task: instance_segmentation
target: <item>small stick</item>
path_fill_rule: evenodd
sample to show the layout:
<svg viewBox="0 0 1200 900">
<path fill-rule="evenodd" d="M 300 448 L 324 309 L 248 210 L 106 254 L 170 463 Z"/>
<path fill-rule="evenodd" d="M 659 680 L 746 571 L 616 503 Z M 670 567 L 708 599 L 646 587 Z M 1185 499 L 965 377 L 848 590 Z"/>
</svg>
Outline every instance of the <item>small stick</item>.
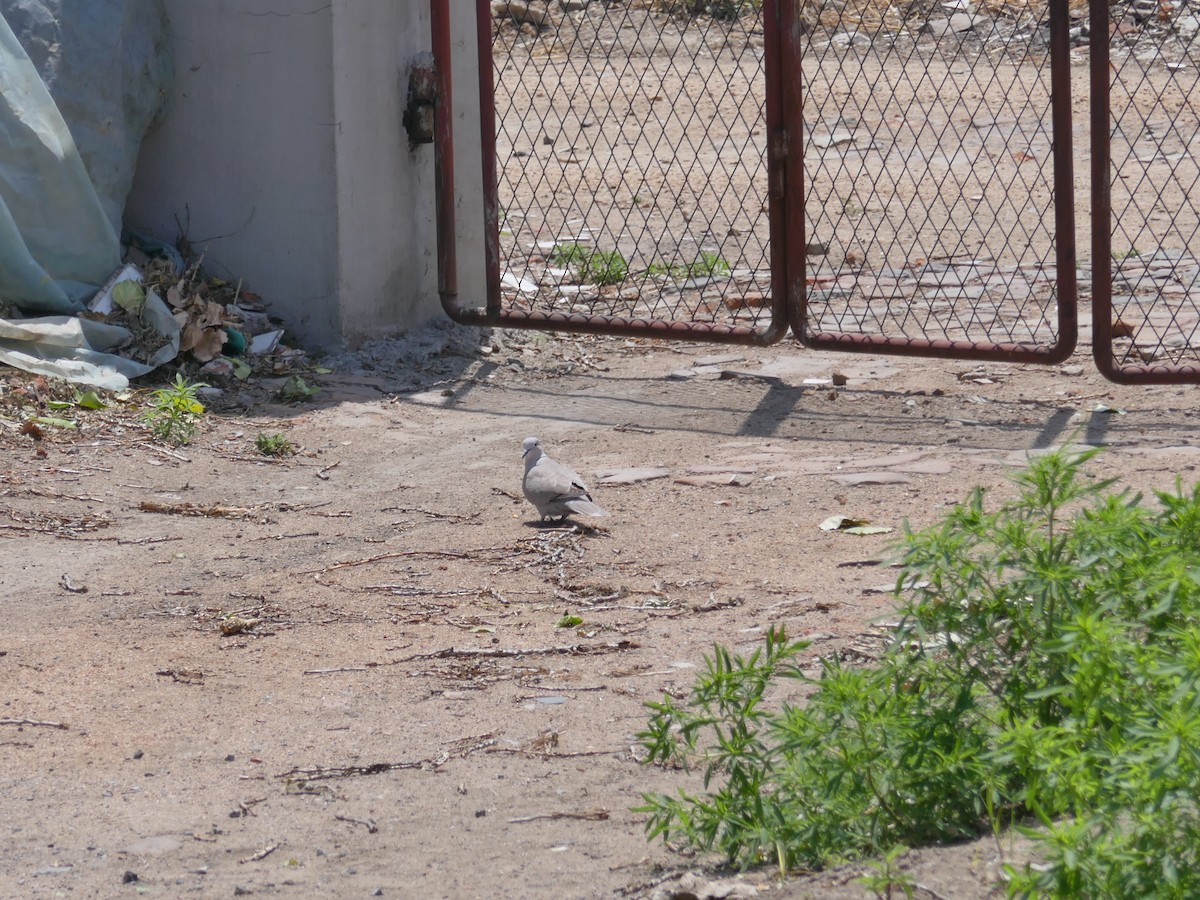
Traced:
<svg viewBox="0 0 1200 900">
<path fill-rule="evenodd" d="M 49 727 L 66 730 L 68 726 L 62 722 L 22 719 L 4 718 L 0 720 L 0 726 L 5 725 L 12 725 L 20 727 L 27 726 L 32 726 Z"/>
<path fill-rule="evenodd" d="M 254 538 L 255 541 L 293 539 L 298 538 L 315 537 L 321 534 L 317 531 L 296 533 L 271 535 L 262 536 Z"/>
<path fill-rule="evenodd" d="M 297 767 L 276 777 L 309 781 L 346 777 L 374 775 L 396 770 L 427 768 L 438 768 L 445 760 L 428 759 L 422 760 L 349 766 L 323 767 L 319 766 L 307 769 Z"/>
<path fill-rule="evenodd" d="M 142 443 L 137 445 L 168 457 L 185 462 L 193 461 L 188 457 L 170 450 L 148 443 Z"/>
<path fill-rule="evenodd" d="M 492 747 L 487 749 L 487 753 L 503 753 L 549 759 L 580 757 L 608 756 L 623 752 L 619 748 L 615 749 L 588 751 L 578 751 L 560 752 L 549 750 L 542 750 L 531 748 L 510 748 Z"/>
<path fill-rule="evenodd" d="M 347 816 L 339 815 L 335 815 L 336 820 L 358 825 L 362 825 L 367 828 L 368 833 L 375 833 L 379 830 L 373 819 L 359 819 Z"/>
<path fill-rule="evenodd" d="M 565 812 L 557 812 L 546 814 L 539 814 L 510 818 L 508 822 L 514 824 L 521 824 L 541 820 L 577 819 L 584 820 L 607 820 L 610 814 L 608 810 L 601 808 L 597 808 L 579 813 Z"/>
<path fill-rule="evenodd" d="M 322 574 L 343 568 L 369 564 L 389 559 L 417 556 L 427 556 L 453 558 L 468 558 L 468 554 L 456 552 L 413 550 L 411 551 L 396 551 L 380 554 L 370 557 L 342 562 L 314 570 L 308 570 L 299 574 Z"/>
<path fill-rule="evenodd" d="M 64 573 L 60 579 L 60 584 L 63 589 L 71 593 L 83 594 L 88 592 L 87 586 L 75 586 L 71 581 L 69 575 Z"/>
<path fill-rule="evenodd" d="M 306 670 L 301 673 L 304 675 L 323 675 L 350 672 L 361 672 L 368 671 L 369 666 L 344 666 L 332 668 Z"/>
<path fill-rule="evenodd" d="M 316 477 L 322 480 L 329 480 L 328 472 L 340 465 L 340 461 L 334 463 L 319 470 L 315 473 Z"/>
<path fill-rule="evenodd" d="M 273 853 L 279 847 L 279 843 L 268 847 L 249 857 L 239 860 L 239 864 L 242 864 L 261 860 Z"/>
<path fill-rule="evenodd" d="M 418 513 L 434 519 L 447 519 L 457 521 L 468 521 L 477 517 L 477 514 L 465 515 L 450 513 L 443 513 L 416 507 L 397 506 L 384 508 L 380 511 L 385 512 Z"/>
<path fill-rule="evenodd" d="M 524 649 L 502 648 L 457 648 L 451 647 L 429 653 L 412 655 L 397 661 L 402 662 L 423 659 L 462 658 L 510 658 L 534 655 L 575 655 L 598 654 L 636 649 L 641 645 L 627 640 L 596 644 L 573 644 Z"/>
<path fill-rule="evenodd" d="M 188 502 L 170 503 L 143 500 L 138 503 L 138 510 L 156 513 L 190 516 L 225 518 L 247 518 L 253 516 L 255 511 L 251 508 L 226 506 L 219 504 L 205 506 Z"/>
</svg>

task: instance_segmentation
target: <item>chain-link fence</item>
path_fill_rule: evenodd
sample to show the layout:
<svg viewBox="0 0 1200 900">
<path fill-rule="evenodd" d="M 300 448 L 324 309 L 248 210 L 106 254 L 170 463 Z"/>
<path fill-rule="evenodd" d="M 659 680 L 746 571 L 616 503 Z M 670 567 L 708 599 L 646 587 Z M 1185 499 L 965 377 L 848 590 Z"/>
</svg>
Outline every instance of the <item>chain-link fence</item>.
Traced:
<svg viewBox="0 0 1200 900">
<path fill-rule="evenodd" d="M 807 298 L 802 323 L 808 344 L 1011 358 L 1060 358 L 1070 353 L 1074 337 L 1059 326 L 1075 305 L 1069 106 L 1065 32 L 1058 32 L 1060 46 L 1053 49 L 1048 6 L 1037 2 L 981 7 L 965 2 L 950 5 L 853 0 L 841 3 L 806 6 L 803 38 L 795 43 L 802 85 L 807 271 Z"/>
<path fill-rule="evenodd" d="M 664 323 L 672 334 L 768 341 L 781 335 L 785 317 L 810 346 L 1047 361 L 1063 358 L 1075 346 L 1077 299 L 1096 297 L 1095 329 L 1083 322 L 1082 337 L 1095 340 L 1097 362 L 1109 377 L 1200 380 L 1200 268 L 1200 83 L 1200 0 L 1076 0 L 1048 5 L 1046 0 L 812 0 L 777 5 L 773 0 L 557 0 L 479 4 L 491 40 L 481 39 L 493 87 L 495 140 L 500 301 L 507 317 L 622 331 Z M 1111 93 L 1111 121 L 1092 109 L 1102 82 Z"/>
<path fill-rule="evenodd" d="M 495 117 L 502 290 L 508 310 L 536 310 L 683 325 L 696 334 L 713 329 L 763 337 L 786 329 L 786 317 L 771 309 L 765 68 L 766 38 L 760 9 L 750 4 L 715 4 L 716 14 L 695 15 L 681 2 L 575 3 L 569 13 L 553 3 L 549 12 L 533 3 L 492 4 Z"/>
<path fill-rule="evenodd" d="M 1094 151 L 1106 191 L 1098 194 L 1094 258 L 1106 260 L 1107 266 L 1096 265 L 1096 360 L 1104 374 L 1121 381 L 1200 381 L 1200 4 L 1187 0 L 1135 0 L 1107 6 L 1110 40 L 1093 55 L 1093 96 L 1099 103 Z"/>
</svg>

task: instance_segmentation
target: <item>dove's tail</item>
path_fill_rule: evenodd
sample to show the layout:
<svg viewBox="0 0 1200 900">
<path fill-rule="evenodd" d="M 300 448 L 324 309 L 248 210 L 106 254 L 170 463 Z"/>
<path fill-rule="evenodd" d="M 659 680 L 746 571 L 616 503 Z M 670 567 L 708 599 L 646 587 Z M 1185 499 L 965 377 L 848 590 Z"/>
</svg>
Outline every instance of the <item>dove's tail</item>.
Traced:
<svg viewBox="0 0 1200 900">
<path fill-rule="evenodd" d="M 602 508 L 590 500 L 580 498 L 566 501 L 562 504 L 567 508 L 574 513 L 595 517 L 603 517 L 608 515 L 607 511 Z"/>
</svg>

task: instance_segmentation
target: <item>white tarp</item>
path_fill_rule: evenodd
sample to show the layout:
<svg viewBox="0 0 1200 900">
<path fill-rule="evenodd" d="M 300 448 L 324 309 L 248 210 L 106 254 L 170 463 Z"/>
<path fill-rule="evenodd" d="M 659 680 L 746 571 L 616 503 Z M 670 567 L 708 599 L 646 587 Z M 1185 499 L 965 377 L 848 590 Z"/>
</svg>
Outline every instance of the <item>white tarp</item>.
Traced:
<svg viewBox="0 0 1200 900">
<path fill-rule="evenodd" d="M 4 18 L 0 16 L 0 70 L 5 74 L 0 84 L 0 142 L 6 149 L 0 160 L 0 299 L 27 309 L 66 314 L 82 311 L 85 302 L 120 264 L 119 239 L 103 209 L 68 128 L 36 69 Z"/>
</svg>

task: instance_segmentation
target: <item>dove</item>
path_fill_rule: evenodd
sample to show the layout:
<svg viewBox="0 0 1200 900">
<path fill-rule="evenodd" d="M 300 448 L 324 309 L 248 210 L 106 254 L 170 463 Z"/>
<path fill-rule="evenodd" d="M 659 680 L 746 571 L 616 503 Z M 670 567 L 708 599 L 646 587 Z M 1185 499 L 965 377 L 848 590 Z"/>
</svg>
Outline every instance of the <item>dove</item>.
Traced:
<svg viewBox="0 0 1200 900">
<path fill-rule="evenodd" d="M 606 516 L 607 512 L 593 501 L 579 474 L 547 456 L 538 437 L 526 437 L 523 443 L 525 471 L 523 482 L 523 491 L 526 498 L 537 510 L 543 521 L 549 518 L 563 519 L 572 513 L 596 517 Z"/>
</svg>

